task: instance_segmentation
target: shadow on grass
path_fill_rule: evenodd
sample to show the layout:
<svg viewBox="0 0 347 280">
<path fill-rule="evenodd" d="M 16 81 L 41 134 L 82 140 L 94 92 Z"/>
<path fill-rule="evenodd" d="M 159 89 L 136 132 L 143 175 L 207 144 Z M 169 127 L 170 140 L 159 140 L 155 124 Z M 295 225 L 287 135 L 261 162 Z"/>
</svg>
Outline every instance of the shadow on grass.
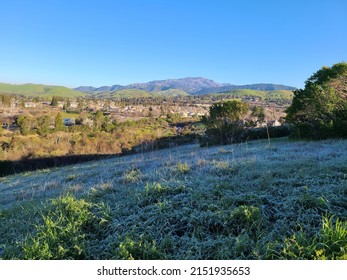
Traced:
<svg viewBox="0 0 347 280">
<path fill-rule="evenodd" d="M 183 135 L 171 137 L 165 137 L 155 140 L 142 142 L 140 145 L 135 146 L 130 149 L 124 149 L 121 153 L 115 154 L 98 154 L 76 155 L 70 155 L 50 157 L 32 158 L 25 158 L 20 160 L 12 161 L 8 160 L 4 161 L 0 161 L 0 177 L 2 177 L 28 171 L 32 171 L 49 168 L 58 167 L 82 163 L 84 162 L 128 155 L 148 152 L 172 147 L 196 142 L 197 138 L 195 134 L 186 134 L 188 135 Z"/>
<path fill-rule="evenodd" d="M 55 157 L 33 158 L 17 160 L 18 161 L 0 161 L 0 177 L 3 177 L 9 175 L 23 172 L 28 171 L 32 171 L 49 168 L 58 167 L 86 162 L 87 161 L 98 160 L 112 157 L 118 155 L 107 155 L 93 154 L 91 155 L 71 155 Z"/>
</svg>

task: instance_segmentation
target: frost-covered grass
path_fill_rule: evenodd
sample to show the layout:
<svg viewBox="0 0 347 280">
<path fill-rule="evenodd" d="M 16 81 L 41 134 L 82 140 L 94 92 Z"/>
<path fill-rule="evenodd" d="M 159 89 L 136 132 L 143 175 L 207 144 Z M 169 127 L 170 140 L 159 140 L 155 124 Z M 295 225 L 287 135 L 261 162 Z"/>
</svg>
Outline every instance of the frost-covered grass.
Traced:
<svg viewBox="0 0 347 280">
<path fill-rule="evenodd" d="M 132 155 L 59 168 L 8 176 L 0 179 L 0 258 L 58 258 L 75 258 L 104 259 L 302 259 L 347 259 L 347 141 L 333 140 L 314 142 L 291 142 L 285 139 L 270 141 L 256 141 L 234 145 L 204 148 L 194 145 L 189 145 L 148 153 Z M 64 236 L 55 231 L 55 241 L 45 239 L 46 231 L 75 223 L 75 219 L 56 218 L 54 205 L 68 198 L 77 205 L 88 205 L 89 212 L 85 213 L 76 207 L 72 216 L 83 223 L 81 231 L 71 226 L 71 230 L 79 232 L 78 247 L 81 251 L 59 247 L 59 239 L 71 236 L 68 231 Z M 87 226 L 97 220 L 103 226 L 94 228 Z M 39 250 L 28 251 L 33 243 Z"/>
</svg>

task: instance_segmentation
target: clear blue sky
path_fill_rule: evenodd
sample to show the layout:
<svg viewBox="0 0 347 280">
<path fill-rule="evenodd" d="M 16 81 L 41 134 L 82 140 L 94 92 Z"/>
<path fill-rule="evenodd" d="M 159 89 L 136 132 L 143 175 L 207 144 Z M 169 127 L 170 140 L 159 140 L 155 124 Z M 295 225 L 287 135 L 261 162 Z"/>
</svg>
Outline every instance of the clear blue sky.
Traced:
<svg viewBox="0 0 347 280">
<path fill-rule="evenodd" d="M 84 85 L 96 86 L 142 82 L 171 78 L 194 77 L 205 77 L 220 82 L 229 82 L 235 84 L 260 83 L 277 83 L 301 87 L 309 76 L 323 66 L 347 60 L 347 0 L 285 0 L 281 1 L 261 0 L 224 0 L 199 1 L 191 0 L 137 0 L 86 0 L 82 1 L 66 0 L 38 1 L 0 0 L 0 82 L 21 83 L 36 83 L 62 85 L 73 87 Z"/>
</svg>

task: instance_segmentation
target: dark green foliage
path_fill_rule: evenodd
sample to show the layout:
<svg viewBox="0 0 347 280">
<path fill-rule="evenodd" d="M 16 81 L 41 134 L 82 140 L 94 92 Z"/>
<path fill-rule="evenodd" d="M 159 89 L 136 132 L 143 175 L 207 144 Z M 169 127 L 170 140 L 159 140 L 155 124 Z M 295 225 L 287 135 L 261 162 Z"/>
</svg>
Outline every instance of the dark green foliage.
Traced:
<svg viewBox="0 0 347 280">
<path fill-rule="evenodd" d="M 241 141 L 243 132 L 243 126 L 242 117 L 247 113 L 248 109 L 248 105 L 241 101 L 235 100 L 230 101 L 226 101 L 221 103 L 216 103 L 211 106 L 209 112 L 209 117 L 203 117 L 202 122 L 206 125 L 205 139 L 208 144 L 219 144 L 236 143 Z"/>
<path fill-rule="evenodd" d="M 265 113 L 263 107 L 259 106 L 253 106 L 251 110 L 251 117 L 254 117 L 258 119 L 258 121 L 263 122 L 264 122 L 265 118 Z"/>
<path fill-rule="evenodd" d="M 347 137 L 347 63 L 337 63 L 331 67 L 324 67 L 312 75 L 305 83 L 305 88 L 294 91 L 294 96 L 292 104 L 287 110 L 287 115 L 286 120 L 295 126 L 295 136 L 308 138 L 319 139 L 334 137 Z"/>
<path fill-rule="evenodd" d="M 100 110 L 98 110 L 95 115 L 94 120 L 94 127 L 96 131 L 100 131 L 105 120 L 105 118 L 103 112 Z"/>
<path fill-rule="evenodd" d="M 63 118 L 61 114 L 62 113 L 58 113 L 55 119 L 55 131 L 63 131 L 65 127 L 64 128 L 64 123 Z"/>
<path fill-rule="evenodd" d="M 115 130 L 116 125 L 116 122 L 112 123 L 109 117 L 105 117 L 103 122 L 101 126 L 102 131 L 109 132 L 111 132 L 114 128 Z"/>
<path fill-rule="evenodd" d="M 21 115 L 17 118 L 16 122 L 19 127 L 20 127 L 20 131 L 22 135 L 28 135 L 31 131 L 33 123 L 33 118 L 30 116 Z"/>
<path fill-rule="evenodd" d="M 55 96 L 53 96 L 51 102 L 51 106 L 55 106 L 54 107 L 58 106 L 58 98 Z"/>
<path fill-rule="evenodd" d="M 40 117 L 38 117 L 36 123 L 37 121 L 37 132 L 38 134 L 43 136 L 49 133 L 50 131 L 50 123 L 51 121 L 49 116 L 45 115 Z"/>
</svg>

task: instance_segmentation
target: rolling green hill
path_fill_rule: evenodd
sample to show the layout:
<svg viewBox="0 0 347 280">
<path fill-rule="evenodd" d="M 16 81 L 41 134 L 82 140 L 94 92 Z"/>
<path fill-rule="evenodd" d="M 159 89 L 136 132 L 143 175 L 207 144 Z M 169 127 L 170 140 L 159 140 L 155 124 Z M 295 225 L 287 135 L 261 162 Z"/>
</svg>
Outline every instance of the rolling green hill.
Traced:
<svg viewBox="0 0 347 280">
<path fill-rule="evenodd" d="M 252 97 L 259 97 L 264 100 L 265 99 L 282 99 L 291 100 L 293 96 L 293 92 L 289 90 L 281 90 L 267 91 L 263 91 L 247 89 L 237 89 L 235 90 L 229 91 L 212 94 L 210 95 L 232 95 L 236 97 L 243 97 L 247 96 Z"/>
<path fill-rule="evenodd" d="M 65 97 L 70 97 L 72 98 L 85 96 L 86 94 L 82 92 L 71 89 L 61 86 L 54 86 L 38 84 L 22 84 L 20 85 L 4 83 L 0 83 L 0 93 L 11 94 L 15 94 L 22 95 L 30 97 L 50 97 L 54 96 Z"/>
</svg>

